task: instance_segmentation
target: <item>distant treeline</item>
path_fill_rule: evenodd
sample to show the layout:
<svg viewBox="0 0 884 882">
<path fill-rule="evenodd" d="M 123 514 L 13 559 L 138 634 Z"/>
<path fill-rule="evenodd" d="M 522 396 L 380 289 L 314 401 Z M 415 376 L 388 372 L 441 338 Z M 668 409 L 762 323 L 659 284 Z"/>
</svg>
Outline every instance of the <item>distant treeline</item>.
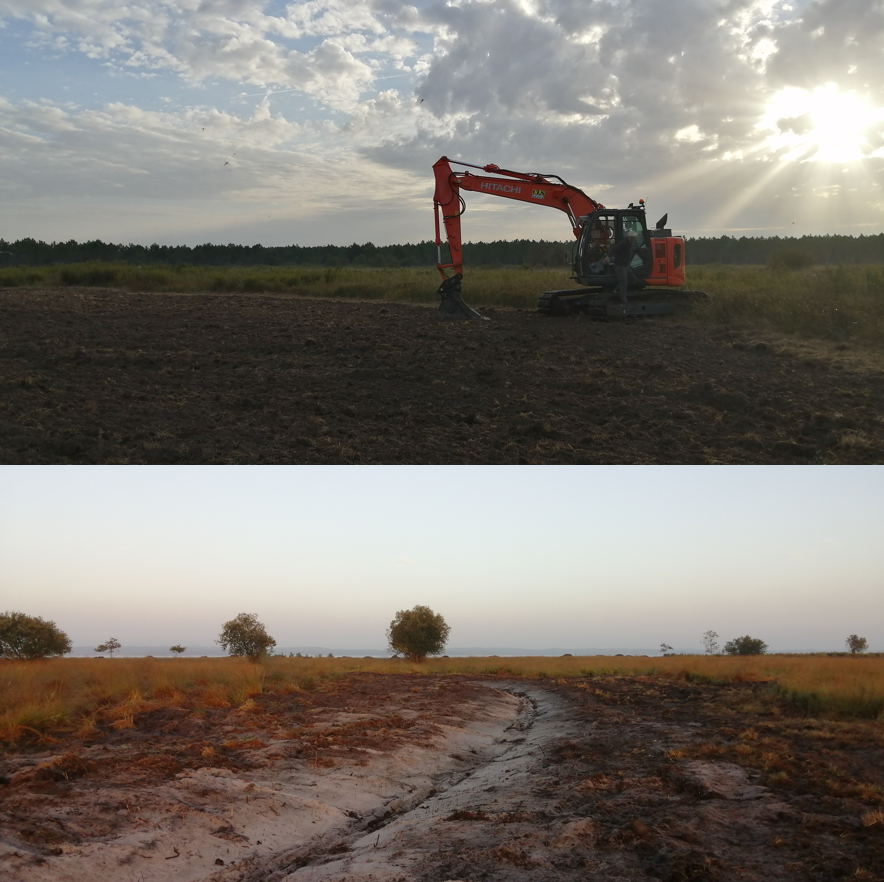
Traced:
<svg viewBox="0 0 884 882">
<path fill-rule="evenodd" d="M 376 246 L 370 242 L 345 246 L 281 246 L 277 247 L 205 244 L 193 247 L 104 243 L 98 240 L 79 243 L 75 241 L 49 243 L 27 238 L 11 242 L 0 239 L 0 266 L 40 266 L 90 261 L 119 262 L 135 265 L 180 266 L 275 266 L 298 265 L 325 266 L 434 266 L 437 262 L 437 248 L 431 241 L 402 245 Z M 734 237 L 688 238 L 686 250 L 689 264 L 767 264 L 778 255 L 795 252 L 808 258 L 807 264 L 861 264 L 884 263 L 884 233 L 855 237 L 838 235 L 764 238 Z M 464 264 L 476 266 L 564 266 L 569 263 L 572 242 L 521 240 L 469 243 L 463 246 Z M 445 247 L 442 259 L 448 259 Z"/>
<path fill-rule="evenodd" d="M 429 241 L 404 245 L 376 246 L 370 242 L 345 246 L 254 246 L 205 244 L 197 246 L 126 245 L 107 243 L 97 240 L 80 243 L 75 241 L 47 243 L 29 238 L 10 243 L 0 238 L 0 266 L 39 266 L 90 261 L 121 262 L 136 265 L 186 266 L 276 266 L 299 265 L 344 267 L 348 266 L 401 267 L 435 266 L 438 261 L 436 245 Z M 566 265 L 570 258 L 570 243 L 522 240 L 467 244 L 463 246 L 465 263 L 472 265 Z M 447 246 L 443 246 L 443 260 L 449 260 Z"/>
<path fill-rule="evenodd" d="M 786 254 L 808 255 L 812 264 L 884 264 L 884 233 L 873 235 L 855 237 L 839 235 L 758 238 L 740 237 L 689 238 L 685 241 L 688 264 L 770 264 L 776 257 Z"/>
</svg>

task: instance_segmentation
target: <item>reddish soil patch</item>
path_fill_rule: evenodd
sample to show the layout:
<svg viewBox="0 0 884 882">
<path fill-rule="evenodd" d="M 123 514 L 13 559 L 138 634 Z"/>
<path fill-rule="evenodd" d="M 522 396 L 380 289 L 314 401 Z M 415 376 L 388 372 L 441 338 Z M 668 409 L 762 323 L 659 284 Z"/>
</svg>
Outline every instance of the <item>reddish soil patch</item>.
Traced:
<svg viewBox="0 0 884 882">
<path fill-rule="evenodd" d="M 578 316 L 553 320 L 525 310 L 489 310 L 490 322 L 446 323 L 430 307 L 261 296 L 177 296 L 74 288 L 0 290 L 0 463 L 872 463 L 884 461 L 884 365 L 879 355 L 841 346 L 742 332 L 672 318 L 605 325 Z"/>
</svg>

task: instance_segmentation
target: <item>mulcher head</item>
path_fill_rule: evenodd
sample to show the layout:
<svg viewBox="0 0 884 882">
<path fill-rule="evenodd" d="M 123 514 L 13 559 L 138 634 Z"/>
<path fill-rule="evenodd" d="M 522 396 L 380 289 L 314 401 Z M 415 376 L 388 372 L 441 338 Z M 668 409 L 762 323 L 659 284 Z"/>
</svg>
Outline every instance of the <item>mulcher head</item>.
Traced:
<svg viewBox="0 0 884 882">
<path fill-rule="evenodd" d="M 471 320 L 471 319 L 490 320 L 464 303 L 461 293 L 461 287 L 462 275 L 458 273 L 442 282 L 437 291 L 441 299 L 439 311 L 443 318 Z"/>
</svg>

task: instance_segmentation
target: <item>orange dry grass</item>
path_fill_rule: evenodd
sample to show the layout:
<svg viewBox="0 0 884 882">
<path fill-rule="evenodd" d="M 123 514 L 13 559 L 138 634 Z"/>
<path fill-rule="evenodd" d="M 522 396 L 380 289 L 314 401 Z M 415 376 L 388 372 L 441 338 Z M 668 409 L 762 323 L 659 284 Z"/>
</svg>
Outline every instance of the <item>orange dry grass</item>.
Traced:
<svg viewBox="0 0 884 882">
<path fill-rule="evenodd" d="M 829 713 L 870 718 L 884 718 L 884 658 L 877 656 L 862 657 L 809 655 L 693 656 L 680 655 L 667 657 L 611 656 L 544 658 L 539 657 L 454 659 L 428 661 L 423 668 L 434 673 L 468 673 L 557 678 L 608 676 L 652 676 L 714 682 L 770 682 L 773 689 L 809 713 Z"/>
<path fill-rule="evenodd" d="M 4 662 L 0 668 L 0 741 L 13 742 L 30 735 L 43 735 L 54 730 L 74 730 L 87 736 L 100 722 L 117 729 L 132 728 L 139 713 L 166 706 L 195 708 L 203 706 L 228 706 L 262 690 L 265 669 L 239 659 L 188 660 L 154 659 L 53 659 L 39 662 Z"/>
<path fill-rule="evenodd" d="M 121 729 L 135 726 L 138 714 L 170 705 L 195 710 L 211 707 L 234 707 L 247 711 L 249 697 L 262 692 L 293 692 L 335 688 L 335 680 L 348 672 L 454 674 L 564 679 L 604 676 L 647 676 L 725 682 L 766 682 L 808 712 L 881 718 L 884 713 L 884 657 L 766 656 L 747 657 L 676 656 L 660 658 L 638 657 L 578 657 L 464 658 L 432 659 L 420 664 L 394 659 L 316 658 L 270 658 L 257 665 L 240 658 L 166 659 L 55 659 L 37 662 L 0 662 L 0 741 L 11 742 L 30 737 L 49 738 L 52 731 L 75 731 L 85 737 L 102 725 Z"/>
</svg>

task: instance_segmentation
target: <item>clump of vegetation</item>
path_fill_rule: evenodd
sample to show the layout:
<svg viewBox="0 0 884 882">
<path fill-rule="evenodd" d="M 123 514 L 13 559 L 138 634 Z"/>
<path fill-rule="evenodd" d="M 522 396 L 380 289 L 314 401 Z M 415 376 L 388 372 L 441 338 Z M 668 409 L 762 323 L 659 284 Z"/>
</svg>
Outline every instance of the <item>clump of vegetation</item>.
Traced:
<svg viewBox="0 0 884 882">
<path fill-rule="evenodd" d="M 179 644 L 170 647 L 169 650 L 171 652 L 177 657 L 186 651 L 186 647 Z"/>
<path fill-rule="evenodd" d="M 216 642 L 230 655 L 246 657 L 255 662 L 276 646 L 276 642 L 266 631 L 264 625 L 260 622 L 255 614 L 242 613 L 223 625 L 222 632 Z"/>
<path fill-rule="evenodd" d="M 37 659 L 63 655 L 71 652 L 72 646 L 70 638 L 52 622 L 19 612 L 8 611 L 0 615 L 0 658 L 23 659 Z"/>
<path fill-rule="evenodd" d="M 845 640 L 848 649 L 851 654 L 860 654 L 865 652 L 868 648 L 868 643 L 866 638 L 853 634 Z"/>
<path fill-rule="evenodd" d="M 387 631 L 388 647 L 397 654 L 401 654 L 416 662 L 423 662 L 427 656 L 441 654 L 444 650 L 450 631 L 449 627 L 442 616 L 435 613 L 427 606 L 417 605 L 411 610 L 398 611 Z"/>
<path fill-rule="evenodd" d="M 114 653 L 118 651 L 123 645 L 114 637 L 110 637 L 107 641 L 96 647 L 94 651 L 101 653 L 106 653 L 113 657 Z"/>
<path fill-rule="evenodd" d="M 768 646 L 763 640 L 746 635 L 727 642 L 724 647 L 725 652 L 732 655 L 760 655 L 767 652 Z"/>
</svg>

